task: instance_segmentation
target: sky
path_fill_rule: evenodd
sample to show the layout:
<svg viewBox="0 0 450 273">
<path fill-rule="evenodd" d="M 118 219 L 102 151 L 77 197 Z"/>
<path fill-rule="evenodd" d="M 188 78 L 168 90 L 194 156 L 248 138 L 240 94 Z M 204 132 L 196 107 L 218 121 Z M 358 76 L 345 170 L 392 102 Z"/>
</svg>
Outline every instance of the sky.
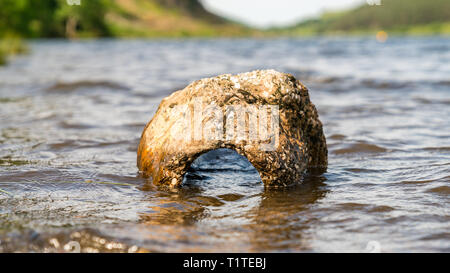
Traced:
<svg viewBox="0 0 450 273">
<path fill-rule="evenodd" d="M 366 2 L 363 0 L 201 0 L 206 9 L 214 13 L 233 20 L 255 27 L 264 28 L 274 26 L 287 26 L 292 25 L 302 20 L 318 16 L 324 11 L 337 10 L 354 7 Z"/>
</svg>

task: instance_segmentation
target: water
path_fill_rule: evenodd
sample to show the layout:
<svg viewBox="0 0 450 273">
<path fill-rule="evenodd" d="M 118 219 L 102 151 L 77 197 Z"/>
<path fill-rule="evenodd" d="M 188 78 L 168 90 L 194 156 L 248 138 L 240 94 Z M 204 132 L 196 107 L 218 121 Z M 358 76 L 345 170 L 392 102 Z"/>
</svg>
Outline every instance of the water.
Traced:
<svg viewBox="0 0 450 273">
<path fill-rule="evenodd" d="M 184 41 L 106 40 L 70 42 L 55 40 L 31 41 L 32 54 L 14 58 L 8 66 L 0 68 L 0 189 L 7 192 L 0 192 L 0 251 L 146 251 L 305 252 L 365 251 L 369 241 L 376 241 L 384 252 L 450 251 L 450 216 L 449 205 L 450 183 L 450 42 L 448 38 L 392 38 L 383 44 L 370 38 L 334 39 L 318 39 L 240 40 L 188 40 Z M 163 97 L 197 79 L 224 73 L 235 73 L 267 68 L 292 73 L 307 86 L 323 122 L 329 150 L 329 168 L 325 174 L 305 177 L 301 185 L 283 190 L 265 190 L 256 172 L 246 160 L 230 150 L 217 150 L 198 159 L 187 176 L 181 190 L 163 191 L 149 184 L 139 175 L 136 166 L 136 152 L 141 132 Z"/>
</svg>

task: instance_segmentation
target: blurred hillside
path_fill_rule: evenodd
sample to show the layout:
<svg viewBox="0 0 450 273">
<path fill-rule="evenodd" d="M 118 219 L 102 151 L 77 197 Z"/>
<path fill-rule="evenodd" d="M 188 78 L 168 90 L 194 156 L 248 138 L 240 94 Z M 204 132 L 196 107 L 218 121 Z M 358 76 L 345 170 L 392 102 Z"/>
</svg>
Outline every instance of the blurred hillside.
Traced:
<svg viewBox="0 0 450 273">
<path fill-rule="evenodd" d="M 241 25 L 226 20 L 210 13 L 196 0 L 80 0 L 82 5 L 69 5 L 66 0 L 46 0 L 42 1 L 28 0 L 0 0 L 0 38 L 9 36 L 29 38 L 78 37 L 172 37 L 195 36 L 239 36 L 251 34 L 255 31 Z"/>
<path fill-rule="evenodd" d="M 339 34 L 363 34 L 381 30 L 396 34 L 415 35 L 446 34 L 450 34 L 450 0 L 381 0 L 381 6 L 364 4 L 359 7 L 347 11 L 337 12 L 330 12 L 323 14 L 320 18 L 305 21 L 293 27 L 280 30 L 276 30 L 285 34 L 296 35 Z"/>
<path fill-rule="evenodd" d="M 381 6 L 363 4 L 357 8 L 346 11 L 325 13 L 320 18 L 304 21 L 293 27 L 274 29 L 267 31 L 259 31 L 225 19 L 211 13 L 204 9 L 198 0 L 81 0 L 81 5 L 69 5 L 67 0 L 0 0 L 0 37 L 44 38 L 63 37 L 75 38 L 80 37 L 192 37 L 286 35 L 349 34 L 356 34 L 384 30 L 390 33 L 413 34 L 435 34 L 450 33 L 450 0 L 381 0 Z"/>
</svg>

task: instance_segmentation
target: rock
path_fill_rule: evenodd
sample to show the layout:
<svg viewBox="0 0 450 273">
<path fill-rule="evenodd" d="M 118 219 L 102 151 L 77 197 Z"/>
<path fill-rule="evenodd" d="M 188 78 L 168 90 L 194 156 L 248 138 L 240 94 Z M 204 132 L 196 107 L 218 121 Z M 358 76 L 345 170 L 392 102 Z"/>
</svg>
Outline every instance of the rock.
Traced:
<svg viewBox="0 0 450 273">
<path fill-rule="evenodd" d="M 143 175 L 150 178 L 154 184 L 173 187 L 180 186 L 185 173 L 196 158 L 209 151 L 220 148 L 229 148 L 246 157 L 259 173 L 265 186 L 284 186 L 300 181 L 306 170 L 325 170 L 327 166 L 327 148 L 322 126 L 315 107 L 310 100 L 307 88 L 291 75 L 271 70 L 263 70 L 233 75 L 227 74 L 195 81 L 182 90 L 176 92 L 162 100 L 156 113 L 143 131 L 138 150 L 137 165 Z"/>
</svg>

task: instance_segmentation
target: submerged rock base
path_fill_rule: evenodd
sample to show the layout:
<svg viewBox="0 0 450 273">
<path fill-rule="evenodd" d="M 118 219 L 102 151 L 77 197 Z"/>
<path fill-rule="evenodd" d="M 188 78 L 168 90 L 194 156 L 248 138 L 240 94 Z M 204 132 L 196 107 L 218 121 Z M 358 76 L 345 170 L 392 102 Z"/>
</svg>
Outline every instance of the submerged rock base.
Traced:
<svg viewBox="0 0 450 273">
<path fill-rule="evenodd" d="M 307 88 L 291 75 L 271 70 L 265 70 L 232 75 L 227 74 L 195 81 L 182 90 L 176 92 L 162 100 L 156 113 L 144 129 L 138 149 L 137 164 L 139 170 L 155 184 L 173 187 L 181 185 L 184 175 L 194 160 L 204 153 L 218 148 L 229 148 L 246 157 L 259 173 L 265 186 L 286 186 L 299 181 L 307 169 L 327 170 L 327 146 L 321 123 L 315 107 L 310 100 Z"/>
</svg>

